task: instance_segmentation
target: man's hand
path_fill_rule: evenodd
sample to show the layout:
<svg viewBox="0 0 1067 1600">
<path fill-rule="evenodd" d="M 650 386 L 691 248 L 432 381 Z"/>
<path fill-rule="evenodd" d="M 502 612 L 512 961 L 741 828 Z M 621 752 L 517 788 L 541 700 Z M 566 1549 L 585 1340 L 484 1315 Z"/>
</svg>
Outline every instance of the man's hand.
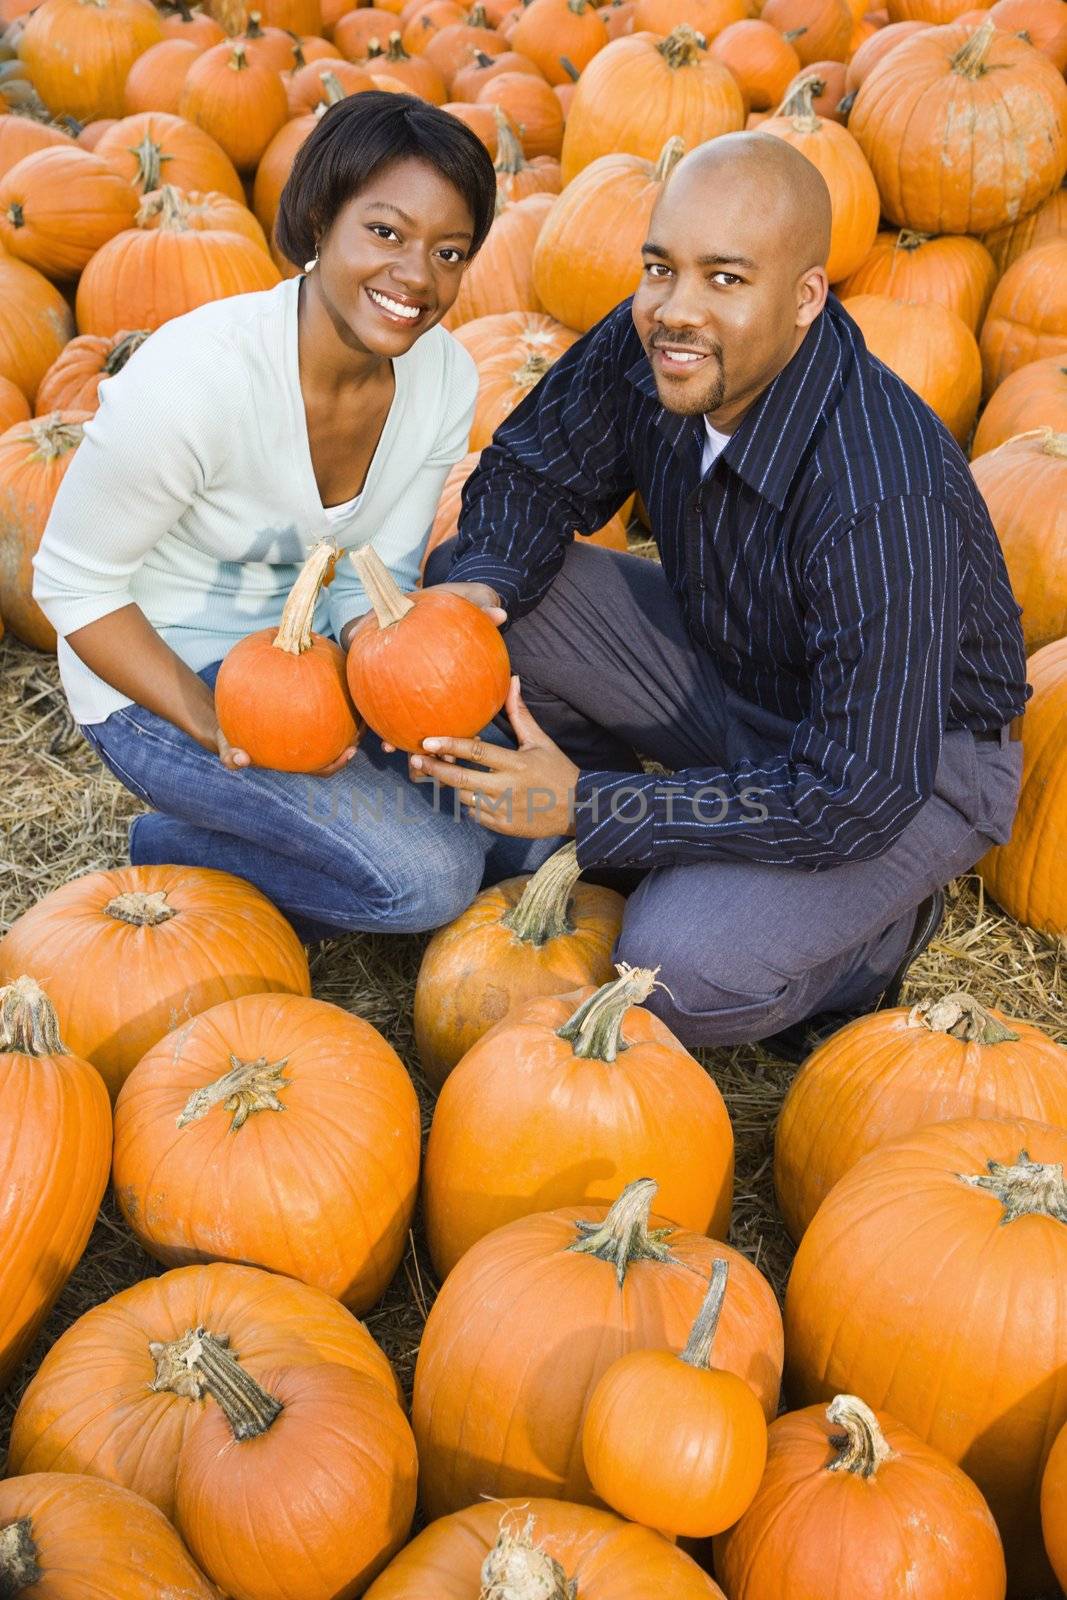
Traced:
<svg viewBox="0 0 1067 1600">
<path fill-rule="evenodd" d="M 492 832 L 531 839 L 574 834 L 573 801 L 579 769 L 541 729 L 522 701 L 518 676 L 512 678 L 505 707 L 520 748 L 514 751 L 477 739 L 434 737 L 423 740 L 423 751 L 408 758 L 413 777 L 428 776 L 457 791 L 467 814 Z M 475 763 L 474 767 L 460 764 L 465 761 Z"/>
</svg>

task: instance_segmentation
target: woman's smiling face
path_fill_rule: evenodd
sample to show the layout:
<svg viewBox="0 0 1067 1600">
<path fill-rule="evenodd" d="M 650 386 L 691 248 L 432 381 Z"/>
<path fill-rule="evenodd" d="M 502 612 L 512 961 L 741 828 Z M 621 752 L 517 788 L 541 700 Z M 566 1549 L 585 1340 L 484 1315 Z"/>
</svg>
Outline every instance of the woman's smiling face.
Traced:
<svg viewBox="0 0 1067 1600">
<path fill-rule="evenodd" d="M 319 244 L 319 264 L 306 286 L 320 296 L 339 334 L 353 349 L 387 359 L 407 352 L 418 336 L 444 318 L 455 300 L 469 255 L 475 225 L 467 203 L 457 188 L 428 162 L 410 157 L 390 163 L 343 206 Z"/>
</svg>

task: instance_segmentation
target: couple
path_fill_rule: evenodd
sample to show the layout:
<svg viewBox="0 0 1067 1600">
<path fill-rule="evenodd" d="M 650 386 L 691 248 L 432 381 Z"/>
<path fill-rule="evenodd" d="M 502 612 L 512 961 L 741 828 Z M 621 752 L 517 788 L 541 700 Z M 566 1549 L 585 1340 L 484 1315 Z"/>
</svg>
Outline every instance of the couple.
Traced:
<svg viewBox="0 0 1067 1600">
<path fill-rule="evenodd" d="M 299 153 L 282 199 L 276 239 L 303 274 L 270 291 L 216 302 L 163 326 L 111 381 L 58 496 L 37 559 L 34 594 L 60 633 L 60 664 L 73 715 L 105 764 L 152 809 L 131 826 L 131 861 L 219 867 L 256 883 L 309 939 L 344 930 L 430 930 L 458 916 L 483 884 L 532 868 L 570 835 L 587 870 L 631 891 L 616 958 L 662 970 L 651 1004 L 690 1046 L 769 1039 L 795 1059 L 830 1020 L 876 1005 L 936 925 L 940 887 L 1011 832 L 1022 754 L 1010 731 L 1028 696 L 1019 616 L 995 534 L 961 452 L 922 402 L 867 353 L 858 330 L 827 290 L 830 197 L 816 169 L 785 143 L 757 133 L 726 136 L 696 149 L 678 166 L 653 215 L 638 292 L 569 350 L 498 432 L 465 490 L 458 539 L 432 555 L 425 579 L 464 593 L 504 628 L 515 678 L 498 724 L 476 741 L 441 740 L 408 760 L 370 736 L 313 779 L 256 768 L 219 733 L 211 690 L 221 657 L 244 634 L 275 623 L 304 554 L 327 530 L 343 548 L 371 540 L 403 588 L 413 588 L 444 476 L 466 449 L 478 378 L 468 354 L 439 326 L 493 220 L 496 180 L 485 150 L 460 122 L 410 97 L 367 92 L 331 107 Z M 595 548 L 572 535 L 600 527 L 637 488 L 646 505 L 663 564 Z M 369 607 L 353 568 L 342 560 L 314 623 L 345 645 Z"/>
</svg>

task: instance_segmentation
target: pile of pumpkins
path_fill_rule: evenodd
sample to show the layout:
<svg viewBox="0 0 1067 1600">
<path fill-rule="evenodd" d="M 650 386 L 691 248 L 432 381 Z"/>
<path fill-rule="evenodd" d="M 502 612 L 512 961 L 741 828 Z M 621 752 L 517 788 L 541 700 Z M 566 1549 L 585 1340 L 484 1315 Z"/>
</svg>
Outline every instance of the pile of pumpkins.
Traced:
<svg viewBox="0 0 1067 1600">
<path fill-rule="evenodd" d="M 52 1345 L 19 1401 L 0 1497 L 0 1594 L 82 1599 L 87 1579 L 116 1600 L 427 1600 L 884 1600 L 1033 1600 L 1067 1577 L 1067 1049 L 963 992 L 861 1018 L 811 1055 L 789 1091 L 775 1139 L 777 1202 L 798 1248 L 783 1316 L 764 1274 L 731 1247 L 734 1133 L 715 1083 L 645 1003 L 670 974 L 610 964 L 624 902 L 584 881 L 571 843 L 535 873 L 490 889 L 427 945 L 413 1002 L 416 1048 L 437 1101 L 424 1154 L 414 1085 L 391 1044 L 367 1021 L 312 997 L 306 951 L 281 914 L 251 886 L 224 873 L 165 866 L 90 873 L 41 898 L 0 940 L 0 1387 L 10 1379 L 83 1252 L 109 1181 L 126 1225 L 166 1270 L 90 1309 Z M 30 594 L 30 558 L 103 381 L 164 321 L 209 299 L 274 285 L 290 268 L 270 241 L 281 184 L 321 105 L 374 86 L 424 96 L 466 120 L 495 156 L 498 217 L 448 319 L 483 375 L 470 449 L 446 484 L 430 545 L 454 532 L 459 491 L 493 430 L 577 337 L 635 287 L 637 251 L 656 195 L 685 148 L 748 124 L 796 143 L 825 173 L 835 206 L 830 275 L 873 347 L 967 440 L 986 394 L 971 452 L 1022 602 L 1035 695 L 1024 721 L 1024 790 L 1014 837 L 980 868 L 996 900 L 1034 929 L 1067 934 L 1064 792 L 1067 787 L 1067 128 L 1067 9 L 1060 0 L 891 0 L 887 13 L 844 1 L 675 0 L 529 0 L 528 5 L 269 0 L 252 16 L 232 0 L 157 10 L 145 0 L 0 0 L 0 608 L 17 637 L 45 651 L 56 643 Z M 472 683 L 470 622 L 427 590 L 407 597 L 361 552 L 376 619 L 347 657 L 312 658 L 308 619 L 332 556 L 312 551 L 284 619 L 294 648 L 232 662 L 232 716 L 257 716 L 249 685 L 282 670 L 334 674 L 332 741 L 349 739 L 357 715 L 402 749 L 419 741 L 380 638 L 402 628 L 410 650 L 459 651 L 472 732 L 500 705 L 507 654 L 487 622 Z M 440 1289 L 426 1322 L 410 1404 L 365 1324 L 401 1263 L 417 1204 Z M 597 537 L 625 546 L 622 517 Z"/>
</svg>

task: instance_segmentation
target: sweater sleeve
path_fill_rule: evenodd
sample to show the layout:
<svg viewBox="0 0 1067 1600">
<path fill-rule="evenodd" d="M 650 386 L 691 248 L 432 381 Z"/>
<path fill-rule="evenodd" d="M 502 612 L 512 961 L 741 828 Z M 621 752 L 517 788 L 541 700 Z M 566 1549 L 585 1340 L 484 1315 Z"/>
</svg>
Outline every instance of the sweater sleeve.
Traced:
<svg viewBox="0 0 1067 1600">
<path fill-rule="evenodd" d="M 409 591 L 418 586 L 422 557 L 447 474 L 467 450 L 478 390 L 478 372 L 472 357 L 457 341 L 449 339 L 442 378 L 446 400 L 442 408 L 442 421 L 430 453 L 414 468 L 406 487 L 375 532 L 372 543 L 402 590 Z M 342 559 L 327 592 L 331 629 L 338 640 L 346 624 L 369 610 L 369 601 L 351 562 Z M 413 404 L 424 403 L 415 395 Z"/>
<path fill-rule="evenodd" d="M 215 337 L 192 340 L 172 323 L 154 332 L 121 372 L 101 385 L 99 410 L 85 425 L 83 439 L 60 487 L 34 561 L 33 595 L 61 638 L 134 602 L 129 583 L 145 558 L 210 482 L 246 403 L 250 383 L 230 345 Z"/>
</svg>

